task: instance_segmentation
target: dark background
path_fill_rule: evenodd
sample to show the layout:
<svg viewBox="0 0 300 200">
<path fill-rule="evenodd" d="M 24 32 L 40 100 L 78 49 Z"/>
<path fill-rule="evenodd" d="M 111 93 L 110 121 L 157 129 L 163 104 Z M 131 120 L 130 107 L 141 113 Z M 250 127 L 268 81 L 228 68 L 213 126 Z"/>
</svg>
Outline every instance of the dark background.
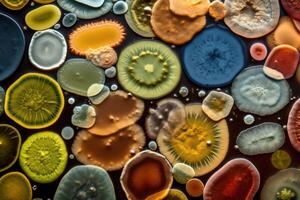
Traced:
<svg viewBox="0 0 300 200">
<path fill-rule="evenodd" d="M 272 154 L 268 154 L 253 156 L 246 156 L 242 154 L 234 148 L 236 138 L 240 131 L 250 127 L 244 124 L 243 119 L 246 113 L 240 112 L 235 106 L 227 120 L 230 133 L 230 144 L 228 154 L 222 163 L 214 170 L 210 173 L 199 178 L 205 183 L 210 176 L 218 169 L 224 165 L 228 161 L 234 158 L 242 157 L 250 160 L 259 170 L 261 177 L 261 188 L 268 177 L 278 171 L 272 165 L 270 159 Z M 0 118 L 0 123 L 7 123 L 16 127 L 21 133 L 23 142 L 30 134 L 45 130 L 51 130 L 60 133 L 63 127 L 68 126 L 72 126 L 71 121 L 72 110 L 74 106 L 87 102 L 87 98 L 82 98 L 72 94 L 65 93 L 65 101 L 70 97 L 74 97 L 76 101 L 74 105 L 70 105 L 66 102 L 64 110 L 59 120 L 53 126 L 40 130 L 31 130 L 25 129 L 12 121 L 4 113 Z M 77 23 L 73 27 L 69 28 L 63 27 L 60 20 L 61 27 L 58 31 L 62 33 L 67 39 L 70 32 L 80 25 L 96 21 L 107 19 L 112 19 L 116 20 L 124 25 L 127 33 L 126 40 L 115 50 L 119 53 L 124 47 L 137 40 L 145 39 L 135 34 L 128 26 L 123 16 L 118 16 L 111 13 L 93 20 L 82 20 L 78 19 Z M 28 28 L 27 31 L 23 29 L 26 40 L 26 47 L 23 59 L 17 71 L 10 77 L 4 81 L 0 82 L 0 85 L 6 90 L 8 86 L 14 82 L 18 77 L 25 73 L 34 71 L 48 74 L 56 79 L 56 70 L 47 72 L 36 69 L 29 61 L 27 53 L 30 40 L 34 32 Z M 197 86 L 189 81 L 183 72 L 181 80 L 176 89 L 169 96 L 176 94 L 183 102 L 202 102 L 203 99 L 198 97 L 197 94 L 199 89 L 204 89 Z M 61 177 L 54 182 L 49 184 L 38 184 L 32 181 L 31 184 L 37 188 L 33 192 L 33 198 L 52 199 L 59 183 Z M 289 111 L 295 100 L 292 100 L 283 110 L 271 116 L 263 117 L 255 116 L 255 121 L 254 125 L 267 121 L 271 121 L 286 125 Z M 37 2 L 33 7 L 29 2 L 21 11 L 11 11 L 0 5 L 0 12 L 8 15 L 17 21 L 22 29 L 26 25 L 24 19 L 27 12 L 40 6 Z M 300 154 L 293 149 L 286 133 L 286 140 L 284 145 L 281 149 L 286 150 L 292 157 L 292 167 L 300 168 Z M 118 200 L 126 200 L 126 197 L 121 187 L 119 180 L 121 170 L 109 173 L 114 183 L 116 194 Z M 262 64 L 262 62 L 256 62 L 252 60 L 249 54 L 249 48 L 252 43 L 259 41 L 264 42 L 264 38 L 257 38 L 259 39 L 249 40 L 244 39 L 246 46 L 246 50 L 248 58 L 248 66 L 253 65 Z M 300 84 L 295 77 L 288 80 L 293 91 L 292 96 L 298 98 L 300 94 L 299 90 Z M 190 90 L 189 101 L 179 96 L 178 91 L 181 86 L 187 86 Z M 155 107 L 155 101 L 145 101 L 146 107 L 144 115 L 138 123 L 143 126 L 145 117 L 150 107 Z M 1 176 L 10 171 L 22 171 L 17 161 L 10 169 L 0 173 Z M 69 159 L 65 174 L 70 168 L 81 164 L 75 159 Z M 174 181 L 173 188 L 177 188 L 185 192 L 185 185 L 178 184 Z M 109 86 L 114 83 L 118 83 L 116 79 L 107 79 L 105 84 Z M 182 47 L 179 46 L 173 49 L 181 59 L 181 51 Z M 71 153 L 72 140 L 66 141 L 69 154 Z M 221 88 L 223 91 L 230 92 L 230 86 Z M 69 52 L 67 58 L 77 57 Z M 216 23 L 208 17 L 208 23 Z M 259 199 L 260 190 L 256 195 L 255 199 Z M 192 198 L 187 195 L 190 199 L 203 199 L 201 198 Z M 67 13 L 62 10 L 62 16 Z M 76 135 L 78 129 L 74 127 Z M 230 117 L 234 121 L 229 121 Z M 0 31 L 6 31 L 1 29 L 0 24 Z M 222 21 L 217 23 L 223 24 Z"/>
</svg>

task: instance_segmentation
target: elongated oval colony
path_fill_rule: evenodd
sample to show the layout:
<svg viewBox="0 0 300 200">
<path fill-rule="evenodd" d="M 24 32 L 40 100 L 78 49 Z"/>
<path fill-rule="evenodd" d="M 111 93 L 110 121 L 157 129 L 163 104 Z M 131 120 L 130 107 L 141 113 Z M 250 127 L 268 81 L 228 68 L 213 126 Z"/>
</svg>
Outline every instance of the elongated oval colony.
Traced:
<svg viewBox="0 0 300 200">
<path fill-rule="evenodd" d="M 25 17 L 25 21 L 27 26 L 34 30 L 44 30 L 49 28 L 55 25 L 59 20 L 61 16 L 61 12 L 59 8 L 57 6 L 53 5 L 46 5 L 39 7 L 27 13 Z"/>
<path fill-rule="evenodd" d="M 57 4 L 63 9 L 69 12 L 76 14 L 77 17 L 81 19 L 92 19 L 97 18 L 107 13 L 112 9 L 113 5 L 113 4 L 112 0 L 77 0 L 79 1 L 73 0 L 57 0 Z M 103 1 L 103 5 L 100 5 L 102 2 Z"/>
<path fill-rule="evenodd" d="M 260 182 L 260 175 L 256 167 L 249 161 L 245 159 L 241 158 L 237 158 L 232 160 L 227 163 L 220 169 L 211 176 L 207 182 L 204 189 L 204 200 L 252 200 L 255 194 L 259 188 Z"/>
<path fill-rule="evenodd" d="M 261 193 L 261 200 L 274 200 L 272 199 L 281 200 L 299 200 L 300 198 L 300 170 L 295 168 L 289 168 L 280 171 L 268 178 L 263 187 Z"/>
<path fill-rule="evenodd" d="M 252 66 L 247 68 L 237 76 L 232 84 L 231 91 L 233 97 L 236 105 L 240 110 L 244 112 L 248 112 L 262 116 L 270 115 L 276 113 L 289 103 L 290 99 L 290 88 L 288 82 L 285 80 L 275 80 L 270 78 L 264 74 L 262 66 Z"/>
<path fill-rule="evenodd" d="M 151 200 L 164 199 L 168 194 L 169 190 L 172 185 L 173 181 L 172 170 L 171 166 L 168 162 L 164 156 L 153 151 L 145 150 L 136 155 L 130 160 L 126 164 L 123 169 L 120 179 L 122 187 L 125 192 L 128 199 L 131 200 Z"/>
<path fill-rule="evenodd" d="M 67 44 L 65 39 L 63 35 L 57 31 L 55 30 L 50 29 L 48 30 L 35 32 L 35 33 L 32 38 L 30 43 L 28 52 L 30 61 L 34 65 L 38 68 L 44 70 L 51 70 L 59 67 L 65 60 L 67 53 Z"/>
<path fill-rule="evenodd" d="M 108 46 L 113 47 L 117 46 L 122 43 L 125 37 L 125 30 L 123 26 L 119 23 L 112 20 L 108 21 L 101 21 L 94 23 L 88 24 L 80 27 L 76 29 L 70 34 L 69 38 L 69 42 L 72 52 L 78 55 L 86 55 L 89 49 L 95 50 L 102 47 Z"/>
<path fill-rule="evenodd" d="M 110 178 L 108 173 L 103 169 L 99 167 L 91 165 L 76 166 L 69 170 L 64 176 L 61 180 L 55 193 L 54 200 L 82 200 L 92 199 L 111 200 L 116 200 L 114 188 L 113 184 Z"/>
<path fill-rule="evenodd" d="M 272 49 L 272 50 L 268 56 L 263 68 L 265 74 L 271 78 L 279 80 L 291 78 L 294 74 L 298 66 L 299 60 L 299 54 L 297 49 L 292 46 L 288 45 L 280 45 L 276 47 Z"/>
<path fill-rule="evenodd" d="M 236 141 L 240 151 L 244 154 L 249 155 L 254 155 L 267 153 L 271 153 L 275 151 L 281 147 L 284 143 L 285 139 L 285 134 L 283 129 L 281 125 L 279 124 L 274 123 L 270 122 L 266 122 L 261 124 L 247 129 L 241 132 L 237 138 L 237 141 Z"/>
<path fill-rule="evenodd" d="M 4 0 L 0 1 L 2 5 L 11 10 L 20 10 L 26 6 L 29 1 L 30 0 Z M 3 30 L 5 30 L 4 28 Z"/>
<path fill-rule="evenodd" d="M 291 143 L 295 150 L 298 150 L 296 151 L 300 152 L 300 114 L 300 99 L 298 99 L 294 104 L 291 110 L 290 111 L 288 119 L 287 128 L 289 139 Z"/>
<path fill-rule="evenodd" d="M 0 196 L 2 200 L 32 200 L 32 190 L 30 182 L 24 174 L 17 172 L 9 172 L 1 177 L 0 180 Z"/>
</svg>

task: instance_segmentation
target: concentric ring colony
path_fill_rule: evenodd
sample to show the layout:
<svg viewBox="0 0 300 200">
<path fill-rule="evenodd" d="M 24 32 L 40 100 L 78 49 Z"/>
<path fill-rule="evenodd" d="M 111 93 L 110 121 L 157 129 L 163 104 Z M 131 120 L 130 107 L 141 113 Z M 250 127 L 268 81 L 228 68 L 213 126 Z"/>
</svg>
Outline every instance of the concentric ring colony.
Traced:
<svg viewBox="0 0 300 200">
<path fill-rule="evenodd" d="M 0 200 L 188 200 L 192 199 L 215 200 L 300 200 L 300 94 L 299 90 L 300 82 L 299 54 L 300 48 L 300 0 L 43 0 L 0 0 Z"/>
</svg>

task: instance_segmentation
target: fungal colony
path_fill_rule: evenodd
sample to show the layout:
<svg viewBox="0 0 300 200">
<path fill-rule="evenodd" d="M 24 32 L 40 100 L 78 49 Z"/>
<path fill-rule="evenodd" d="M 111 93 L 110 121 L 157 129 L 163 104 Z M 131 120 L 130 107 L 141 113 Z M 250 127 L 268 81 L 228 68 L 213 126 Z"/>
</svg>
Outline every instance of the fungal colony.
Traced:
<svg viewBox="0 0 300 200">
<path fill-rule="evenodd" d="M 0 0 L 0 200 L 202 200 L 300 200 L 300 94 L 299 90 L 300 80 L 299 56 L 300 46 L 300 0 L 294 0 L 32 0 Z"/>
</svg>

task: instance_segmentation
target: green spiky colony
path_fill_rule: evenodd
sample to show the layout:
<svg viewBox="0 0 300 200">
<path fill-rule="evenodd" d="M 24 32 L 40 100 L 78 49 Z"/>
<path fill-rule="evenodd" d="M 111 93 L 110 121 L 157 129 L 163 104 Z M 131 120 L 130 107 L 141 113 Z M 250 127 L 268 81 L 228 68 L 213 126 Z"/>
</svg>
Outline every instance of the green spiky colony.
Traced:
<svg viewBox="0 0 300 200">
<path fill-rule="evenodd" d="M 54 132 L 46 131 L 47 132 L 42 132 L 31 135 L 24 143 L 21 148 L 20 157 L 19 159 L 21 167 L 28 177 L 34 181 L 40 183 L 48 183 L 52 182 L 58 178 L 63 172 L 66 166 L 68 156 L 66 147 L 64 142 L 60 136 Z"/>
<path fill-rule="evenodd" d="M 181 73 L 181 66 L 179 61 L 177 57 L 173 51 L 168 47 L 161 43 L 153 41 L 140 41 L 131 45 L 124 49 L 119 58 L 117 66 L 119 83 L 127 90 L 135 95 L 145 99 L 156 99 L 160 97 L 164 96 L 170 93 L 177 85 L 180 79 Z"/>
<path fill-rule="evenodd" d="M 57 82 L 49 76 L 37 73 L 28 73 L 22 76 L 9 87 L 5 99 L 5 111 L 8 116 L 17 123 L 26 128 L 33 129 L 38 129 L 47 127 L 51 125 L 56 122 L 60 115 L 63 109 L 64 105 L 64 97 L 61 89 Z"/>
</svg>

